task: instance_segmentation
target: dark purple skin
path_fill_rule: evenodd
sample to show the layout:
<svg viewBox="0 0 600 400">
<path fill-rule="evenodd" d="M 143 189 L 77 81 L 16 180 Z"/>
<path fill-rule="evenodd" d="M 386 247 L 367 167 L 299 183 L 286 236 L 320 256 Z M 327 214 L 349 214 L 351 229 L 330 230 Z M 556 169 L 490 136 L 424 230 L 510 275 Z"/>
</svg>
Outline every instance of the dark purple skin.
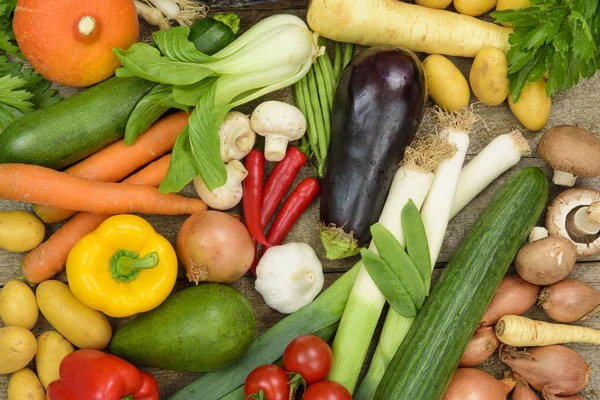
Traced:
<svg viewBox="0 0 600 400">
<path fill-rule="evenodd" d="M 404 150 L 412 141 L 421 123 L 426 103 L 426 79 L 422 64 L 414 53 L 405 49 L 388 46 L 376 46 L 362 52 L 355 57 L 343 72 L 336 92 L 333 110 L 331 152 L 322 186 L 320 218 L 325 227 L 332 225 L 343 228 L 346 233 L 352 233 L 361 248 L 371 239 L 370 226 L 378 221 L 395 173 L 404 155 Z M 351 254 L 340 256 L 328 253 L 328 258 L 342 258 Z M 322 239 L 327 249 L 328 245 L 322 235 Z"/>
</svg>

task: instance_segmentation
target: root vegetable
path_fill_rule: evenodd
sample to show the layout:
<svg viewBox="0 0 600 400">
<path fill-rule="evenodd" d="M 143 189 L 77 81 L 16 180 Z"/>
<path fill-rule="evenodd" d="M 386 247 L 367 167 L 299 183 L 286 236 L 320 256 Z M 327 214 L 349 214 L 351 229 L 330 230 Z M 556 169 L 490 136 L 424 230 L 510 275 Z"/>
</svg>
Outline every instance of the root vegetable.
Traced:
<svg viewBox="0 0 600 400">
<path fill-rule="evenodd" d="M 244 225 L 240 220 L 229 214 L 211 210 L 195 214 L 189 217 L 180 228 L 176 244 L 177 253 L 185 269 L 189 280 L 197 284 L 201 282 L 231 283 L 241 278 L 249 269 L 254 259 L 255 248 L 252 238 Z"/>
<path fill-rule="evenodd" d="M 472 65 L 469 76 L 469 82 L 472 90 L 478 100 L 489 106 L 495 106 L 504 102 L 509 94 L 509 81 L 507 77 L 508 71 L 508 63 L 506 55 L 501 50 L 491 47 L 486 47 L 479 52 L 475 58 Z"/>
<path fill-rule="evenodd" d="M 463 108 L 468 106 L 470 98 L 470 89 L 467 81 L 460 70 L 448 59 L 440 55 L 435 54 L 429 56 L 423 61 L 423 65 L 427 78 L 429 96 L 439 107 L 448 112 L 457 112 Z"/>
<path fill-rule="evenodd" d="M 454 0 L 453 4 L 455 8 L 459 13 L 472 16 L 478 16 L 487 12 L 494 8 L 497 4 L 497 0 Z"/>
<path fill-rule="evenodd" d="M 600 330 L 573 325 L 555 324 L 534 320 L 520 316 L 512 315 L 508 315 L 501 318 L 498 322 L 495 327 L 496 334 L 500 341 L 511 346 L 545 346 L 563 343 L 585 343 L 600 344 Z"/>
<path fill-rule="evenodd" d="M 468 344 L 466 349 L 459 363 L 459 367 L 473 367 L 479 365 L 492 356 L 498 347 L 500 342 L 496 336 L 492 326 L 484 327 L 477 330 Z"/>
<path fill-rule="evenodd" d="M 486 372 L 471 368 L 459 368 L 456 371 L 444 395 L 443 400 L 505 400 L 508 392 L 504 385 Z"/>
<path fill-rule="evenodd" d="M 572 270 L 576 262 L 577 256 L 577 247 L 569 240 L 559 236 L 553 236 L 537 240 L 527 244 L 519 250 L 515 260 L 515 267 L 519 276 L 529 282 L 539 285 L 550 285 L 562 281 Z"/>
<path fill-rule="evenodd" d="M 502 317 L 506 315 L 520 315 L 524 313 L 536 304 L 537 298 L 540 292 L 540 288 L 536 285 L 530 283 L 515 275 L 508 275 L 502 281 L 496 291 L 487 309 L 480 322 L 480 326 L 493 326 Z"/>
<path fill-rule="evenodd" d="M 536 393 L 530 388 L 526 382 L 519 380 L 516 384 L 514 391 L 511 397 L 511 400 L 540 400 Z"/>
<path fill-rule="evenodd" d="M 143 20 L 152 25 L 156 26 L 161 30 L 170 28 L 169 20 L 165 16 L 160 10 L 142 1 L 134 0 L 135 7 L 138 14 Z"/>
<path fill-rule="evenodd" d="M 420 5 L 425 7 L 437 9 L 444 9 L 448 7 L 452 2 L 452 0 L 416 0 L 415 2 Z"/>
<path fill-rule="evenodd" d="M 532 348 L 527 352 L 518 350 L 510 346 L 500 346 L 500 359 L 510 367 L 512 371 L 520 376 L 534 388 L 542 392 L 545 398 L 554 395 L 572 395 L 581 391 L 589 382 L 591 375 L 590 365 L 575 351 L 563 346 L 549 346 Z"/>
<path fill-rule="evenodd" d="M 590 285 L 585 282 L 574 279 L 567 279 L 544 289 L 540 295 L 538 303 L 549 317 L 554 320 L 560 322 L 574 322 L 584 320 L 596 312 L 600 311 L 600 292 Z"/>
<path fill-rule="evenodd" d="M 551 110 L 551 98 L 546 95 L 546 81 L 543 79 L 538 80 L 540 81 L 527 83 L 524 88 L 518 101 L 514 103 L 511 96 L 508 97 L 509 107 L 517 119 L 528 129 L 534 131 L 539 131 L 545 126 L 549 118 Z"/>
<path fill-rule="evenodd" d="M 190 25 L 195 21 L 206 16 L 208 10 L 207 6 L 199 2 L 190 0 L 147 0 L 165 15 L 168 19 L 177 21 L 181 25 Z"/>
</svg>

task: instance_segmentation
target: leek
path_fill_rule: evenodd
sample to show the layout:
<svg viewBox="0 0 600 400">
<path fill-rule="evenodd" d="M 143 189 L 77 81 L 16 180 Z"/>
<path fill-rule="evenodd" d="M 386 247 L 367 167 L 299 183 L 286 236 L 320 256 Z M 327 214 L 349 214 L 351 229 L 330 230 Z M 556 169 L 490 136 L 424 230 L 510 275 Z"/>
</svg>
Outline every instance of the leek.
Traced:
<svg viewBox="0 0 600 400">
<path fill-rule="evenodd" d="M 136 43 L 127 50 L 113 49 L 123 66 L 115 74 L 120 77 L 140 77 L 147 80 L 172 86 L 174 104 L 196 107 L 190 117 L 188 127 L 182 131 L 175 144 L 168 172 L 160 187 L 161 192 L 178 192 L 198 174 L 210 191 L 226 183 L 226 169 L 220 157 L 218 128 L 229 111 L 233 108 L 269 93 L 294 84 L 306 75 L 315 61 L 324 51 L 317 43 L 318 35 L 312 33 L 301 19 L 292 15 L 280 14 L 266 18 L 255 25 L 225 48 L 211 56 L 199 52 L 188 39 L 189 27 L 178 27 L 153 33 L 153 39 L 157 48 L 145 43 Z"/>
</svg>

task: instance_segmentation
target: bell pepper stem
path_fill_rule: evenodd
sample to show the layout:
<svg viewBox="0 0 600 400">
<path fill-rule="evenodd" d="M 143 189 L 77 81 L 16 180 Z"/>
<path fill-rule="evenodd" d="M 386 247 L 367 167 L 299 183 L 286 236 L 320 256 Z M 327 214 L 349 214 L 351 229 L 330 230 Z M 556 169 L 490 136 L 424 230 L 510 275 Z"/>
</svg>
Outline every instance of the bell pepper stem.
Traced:
<svg viewBox="0 0 600 400">
<path fill-rule="evenodd" d="M 128 396 L 121 399 L 122 400 L 133 400 L 133 396 L 131 395 Z"/>
<path fill-rule="evenodd" d="M 152 252 L 141 258 L 139 258 L 139 254 L 128 250 L 117 250 L 110 260 L 110 268 L 113 279 L 122 282 L 134 281 L 141 270 L 155 268 L 159 262 L 158 252 Z"/>
</svg>

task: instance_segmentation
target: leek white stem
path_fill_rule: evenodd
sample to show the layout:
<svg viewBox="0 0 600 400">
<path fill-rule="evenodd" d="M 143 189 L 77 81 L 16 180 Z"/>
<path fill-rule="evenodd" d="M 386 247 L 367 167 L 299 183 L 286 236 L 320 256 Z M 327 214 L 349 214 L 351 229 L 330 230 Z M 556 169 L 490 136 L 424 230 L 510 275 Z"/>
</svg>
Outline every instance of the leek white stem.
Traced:
<svg viewBox="0 0 600 400">
<path fill-rule="evenodd" d="M 457 215 L 460 211 L 492 182 L 509 169 L 516 165 L 523 155 L 527 155 L 531 154 L 531 150 L 525 139 L 519 131 L 514 131 L 507 134 L 500 135 L 494 139 L 474 158 L 463 168 L 460 174 L 452 207 L 451 218 Z"/>
</svg>

